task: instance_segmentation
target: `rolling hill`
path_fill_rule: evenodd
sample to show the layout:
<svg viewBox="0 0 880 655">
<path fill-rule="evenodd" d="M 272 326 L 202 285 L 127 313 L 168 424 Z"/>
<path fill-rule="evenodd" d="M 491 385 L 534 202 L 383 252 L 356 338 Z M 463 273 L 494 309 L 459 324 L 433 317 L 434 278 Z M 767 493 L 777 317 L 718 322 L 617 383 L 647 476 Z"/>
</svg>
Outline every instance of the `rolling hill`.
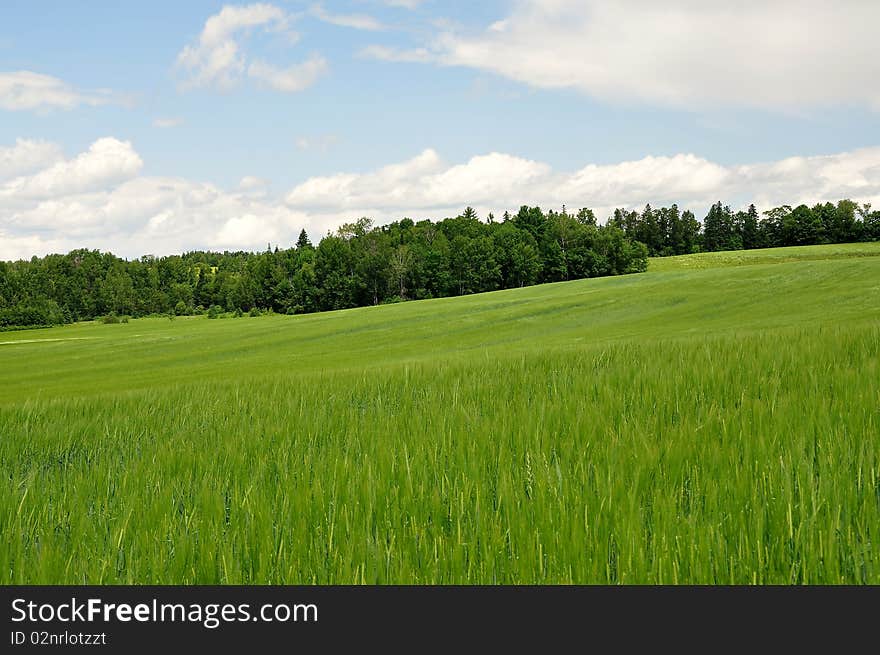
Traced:
<svg viewBox="0 0 880 655">
<path fill-rule="evenodd" d="M 144 319 L 113 325 L 95 323 L 0 334 L 0 460 L 6 479 L 0 490 L 2 583 L 880 583 L 880 244 L 849 244 L 684 256 L 651 260 L 648 273 L 559 283 L 498 292 L 299 316 Z"/>
</svg>

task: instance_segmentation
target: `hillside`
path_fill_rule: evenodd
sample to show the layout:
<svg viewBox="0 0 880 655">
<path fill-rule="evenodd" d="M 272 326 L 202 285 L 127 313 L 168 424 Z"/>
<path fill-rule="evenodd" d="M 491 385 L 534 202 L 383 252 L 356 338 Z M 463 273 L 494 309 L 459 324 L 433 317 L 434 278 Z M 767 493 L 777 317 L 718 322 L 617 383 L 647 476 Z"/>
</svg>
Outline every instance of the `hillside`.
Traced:
<svg viewBox="0 0 880 655">
<path fill-rule="evenodd" d="M 476 295 L 296 316 L 247 317 L 210 321 L 202 317 L 143 319 L 113 326 L 90 322 L 57 328 L 1 334 L 3 367 L 0 371 L 0 401 L 15 401 L 40 395 L 46 398 L 155 387 L 190 381 L 226 381 L 230 378 L 299 375 L 329 371 L 392 367 L 409 362 L 471 361 L 475 352 L 490 358 L 519 354 L 536 355 L 549 350 L 596 347 L 612 341 L 654 342 L 674 338 L 733 336 L 777 330 L 877 324 L 880 313 L 880 242 L 716 253 L 652 259 L 648 274 L 571 281 Z"/>
<path fill-rule="evenodd" d="M 264 583 L 765 582 L 880 582 L 880 243 L 695 255 L 652 260 L 645 274 L 564 282 L 476 295 L 297 316 L 145 319 L 114 325 L 92 323 L 0 334 L 0 463 L 9 472 L 0 495 L 0 559 L 6 562 L 0 582 Z"/>
</svg>

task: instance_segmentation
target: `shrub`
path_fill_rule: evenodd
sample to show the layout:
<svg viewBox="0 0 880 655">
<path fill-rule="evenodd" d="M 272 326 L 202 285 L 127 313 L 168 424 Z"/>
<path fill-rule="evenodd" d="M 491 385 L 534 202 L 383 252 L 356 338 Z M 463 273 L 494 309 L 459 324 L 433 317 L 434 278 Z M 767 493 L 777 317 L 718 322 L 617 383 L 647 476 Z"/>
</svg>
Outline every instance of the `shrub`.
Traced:
<svg viewBox="0 0 880 655">
<path fill-rule="evenodd" d="M 222 312 L 221 308 L 216 305 L 211 305 L 207 312 L 207 317 L 210 319 L 215 319 L 219 318 Z"/>
<path fill-rule="evenodd" d="M 104 324 L 116 324 L 120 323 L 120 318 L 114 313 L 116 312 L 111 312 L 111 313 L 101 318 L 101 322 Z"/>
<path fill-rule="evenodd" d="M 249 316 L 252 317 L 256 317 L 261 316 L 261 313 L 259 309 L 255 307 L 253 307 L 249 312 Z"/>
<path fill-rule="evenodd" d="M 70 319 L 55 301 L 42 298 L 9 307 L 0 307 L 0 328 L 51 326 L 70 322 Z"/>
</svg>

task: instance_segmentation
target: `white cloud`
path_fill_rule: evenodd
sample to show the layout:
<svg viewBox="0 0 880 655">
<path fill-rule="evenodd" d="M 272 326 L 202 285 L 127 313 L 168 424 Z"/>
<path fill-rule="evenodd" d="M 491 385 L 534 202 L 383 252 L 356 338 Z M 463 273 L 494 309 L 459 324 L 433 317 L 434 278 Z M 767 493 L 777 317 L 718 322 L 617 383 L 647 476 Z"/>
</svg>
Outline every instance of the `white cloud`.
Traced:
<svg viewBox="0 0 880 655">
<path fill-rule="evenodd" d="M 153 120 L 153 126 L 157 128 L 164 129 L 168 129 L 178 127 L 184 124 L 184 119 L 177 117 L 171 118 L 157 118 Z"/>
<path fill-rule="evenodd" d="M 248 59 L 240 45 L 240 37 L 251 30 L 258 28 L 284 35 L 288 43 L 294 43 L 299 36 L 290 29 L 291 17 L 278 7 L 263 3 L 241 6 L 225 6 L 219 13 L 208 18 L 196 44 L 186 45 L 178 55 L 176 65 L 188 75 L 182 84 L 182 88 L 207 87 L 228 91 L 240 82 L 245 73 L 278 90 L 290 92 L 299 91 L 313 83 L 316 78 L 326 70 L 326 63 L 322 58 L 315 56 L 300 64 L 284 68 L 278 67 L 259 60 L 248 64 Z"/>
<path fill-rule="evenodd" d="M 266 222 L 262 216 L 254 214 L 245 214 L 241 216 L 236 216 L 225 221 L 213 241 L 216 245 L 235 250 L 241 249 L 241 243 L 252 243 L 255 234 L 259 234 L 263 240 L 261 243 L 277 242 L 282 236 L 277 225 Z"/>
<path fill-rule="evenodd" d="M 880 147 L 872 147 L 834 155 L 809 157 L 791 157 L 775 162 L 739 166 L 733 169 L 734 183 L 741 188 L 754 189 L 754 200 L 764 207 L 783 203 L 792 204 L 848 197 L 853 199 L 872 203 L 875 208 L 880 208 Z"/>
<path fill-rule="evenodd" d="M 378 31 L 386 28 L 380 21 L 371 16 L 360 14 L 332 14 L 326 11 L 321 4 L 316 4 L 311 7 L 310 12 L 312 16 L 324 22 L 338 26 L 370 31 Z"/>
<path fill-rule="evenodd" d="M 606 165 L 589 164 L 573 172 L 554 172 L 548 165 L 508 154 L 495 153 L 474 157 L 462 164 L 446 165 L 433 150 L 426 150 L 414 159 L 366 173 L 347 173 L 311 178 L 294 188 L 286 197 L 286 203 L 308 215 L 353 217 L 370 214 L 379 220 L 393 220 L 406 215 L 433 218 L 455 215 L 469 204 L 485 213 L 516 209 L 523 204 L 551 207 L 592 207 L 601 218 L 610 215 L 614 208 L 677 203 L 693 209 L 698 215 L 718 199 L 737 206 L 754 200 L 761 207 L 835 200 L 846 197 L 880 206 L 880 146 L 827 156 L 795 157 L 777 162 L 730 166 L 724 166 L 691 154 L 655 157 Z"/>
<path fill-rule="evenodd" d="M 863 0 L 841 0 L 832 4 L 818 0 L 746 0 L 736 3 L 695 0 L 675 0 L 659 3 L 649 0 L 519 0 L 508 16 L 475 35 L 452 29 L 438 34 L 429 47 L 428 54 L 386 49 L 368 49 L 365 54 L 387 60 L 426 61 L 485 70 L 540 88 L 572 88 L 603 99 L 689 108 L 741 106 L 790 111 L 817 106 L 852 105 L 880 108 L 880 62 L 876 28 L 880 20 L 880 3 Z"/>
<path fill-rule="evenodd" d="M 214 185 L 180 178 L 137 176 L 142 166 L 141 158 L 129 143 L 112 138 L 97 139 L 85 152 L 64 160 L 57 145 L 20 141 L 13 146 L 0 149 L 0 162 L 15 162 L 7 169 L 18 176 L 0 185 L 0 259 L 13 259 L 51 252 L 65 252 L 78 247 L 96 248 L 131 257 L 148 253 L 165 254 L 200 248 L 263 249 L 267 242 L 292 242 L 303 226 L 315 235 L 332 226 L 314 223 L 313 218 L 291 209 L 279 201 L 266 199 L 268 182 L 252 176 L 244 177 L 236 190 L 223 190 Z M 42 169 L 24 176 L 36 166 L 43 160 Z"/>
<path fill-rule="evenodd" d="M 561 198 L 590 199 L 589 204 L 608 206 L 621 202 L 626 205 L 632 206 L 649 202 L 678 202 L 695 198 L 707 199 L 719 192 L 731 181 L 732 172 L 726 168 L 691 154 L 679 154 L 672 157 L 657 157 L 649 156 L 639 160 L 609 165 L 589 165 L 564 178 L 555 187 L 552 193 Z"/>
<path fill-rule="evenodd" d="M 312 85 L 329 70 L 328 62 L 321 56 L 313 55 L 306 61 L 283 69 L 275 67 L 261 60 L 257 60 L 250 64 L 247 72 L 250 77 L 269 87 L 282 92 L 297 92 L 305 89 Z"/>
<path fill-rule="evenodd" d="M 430 175 L 438 173 L 442 170 L 442 164 L 437 153 L 431 149 L 426 149 L 416 157 L 404 162 L 383 167 L 376 171 L 364 174 L 352 174 L 344 173 L 331 176 L 311 178 L 293 189 L 287 196 L 287 203 L 293 206 L 304 206 L 314 210 L 327 208 L 342 209 L 365 207 L 373 207 L 400 202 L 403 196 L 411 192 L 421 194 L 422 190 L 415 190 L 415 186 L 427 181 Z M 404 202 L 416 204 L 418 201 L 415 196 L 407 198 Z"/>
<path fill-rule="evenodd" d="M 761 210 L 781 204 L 812 203 L 848 197 L 880 207 L 880 146 L 814 157 L 793 157 L 774 162 L 724 166 L 691 154 L 652 157 L 606 165 L 588 164 L 575 171 L 554 171 L 548 164 L 505 153 L 483 154 L 458 163 L 446 163 L 435 150 L 427 149 L 412 159 L 364 172 L 347 172 L 307 179 L 281 198 L 270 194 L 268 182 L 248 175 L 229 191 L 211 184 L 178 178 L 139 176 L 142 160 L 130 143 L 104 137 L 80 154 L 65 160 L 56 145 L 21 140 L 0 150 L 0 168 L 14 177 L 0 183 L 0 258 L 11 259 L 81 247 L 98 248 L 132 258 L 146 253 L 165 254 L 205 248 L 261 250 L 270 242 L 288 246 L 305 227 L 314 241 L 341 224 L 366 214 L 379 224 L 404 217 L 437 219 L 457 214 L 469 204 L 482 215 L 516 209 L 523 204 L 568 208 L 592 207 L 602 219 L 618 206 L 638 208 L 649 202 L 655 205 L 675 202 L 702 217 L 710 203 L 721 200 L 736 208 L 754 200 Z"/>
<path fill-rule="evenodd" d="M 47 167 L 64 158 L 61 149 L 57 144 L 42 141 L 38 141 L 23 139 L 17 139 L 15 145 L 10 147 L 0 147 L 0 181 L 10 178 L 21 176 Z"/>
<path fill-rule="evenodd" d="M 177 178 L 155 177 L 138 177 L 103 190 L 33 201 L 25 207 L 6 210 L 4 198 L 0 202 L 4 209 L 0 223 L 0 258 L 11 259 L 49 252 L 65 252 L 77 247 L 95 248 L 130 257 L 151 253 L 166 254 L 205 248 L 262 250 L 268 241 L 284 243 L 292 242 L 303 227 L 318 234 L 322 226 L 313 226 L 311 217 L 300 214 L 277 202 L 267 202 L 260 193 L 225 191 L 213 185 Z"/>
<path fill-rule="evenodd" d="M 33 255 L 67 252 L 71 249 L 66 246 L 68 242 L 63 239 L 47 239 L 35 234 L 23 235 L 15 235 L 4 232 L 0 227 L 0 260 L 7 261 L 13 261 L 24 258 L 28 259 Z"/>
<path fill-rule="evenodd" d="M 0 109 L 15 111 L 33 110 L 44 111 L 52 109 L 71 110 L 81 105 L 96 106 L 114 102 L 113 94 L 108 89 L 88 92 L 75 89 L 69 84 L 55 77 L 30 71 L 17 71 L 15 72 L 0 72 Z"/>
<path fill-rule="evenodd" d="M 255 199 L 267 198 L 271 184 L 268 180 L 254 176 L 247 175 L 240 179 L 238 186 L 238 192 L 244 197 Z"/>
<path fill-rule="evenodd" d="M 27 199 L 49 198 L 100 189 L 112 184 L 135 176 L 141 169 L 143 162 L 130 143 L 111 138 L 103 138 L 94 142 L 87 151 L 70 160 L 60 161 L 34 174 L 16 177 L 0 185 L 0 198 Z"/>
</svg>

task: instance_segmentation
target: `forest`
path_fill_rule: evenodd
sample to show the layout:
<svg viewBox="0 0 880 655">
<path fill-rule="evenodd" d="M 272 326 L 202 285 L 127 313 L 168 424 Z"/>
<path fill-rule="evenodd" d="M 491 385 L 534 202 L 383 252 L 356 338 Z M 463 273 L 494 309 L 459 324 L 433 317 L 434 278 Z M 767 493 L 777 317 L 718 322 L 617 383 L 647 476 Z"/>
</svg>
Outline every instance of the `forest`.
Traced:
<svg viewBox="0 0 880 655">
<path fill-rule="evenodd" d="M 617 209 L 603 226 L 589 208 L 573 213 L 524 206 L 516 213 L 481 220 L 470 206 L 459 216 L 438 221 L 405 219 L 376 228 L 368 217 L 344 225 L 314 246 L 303 229 L 293 248 L 268 247 L 263 253 L 193 251 L 180 255 L 125 260 L 110 253 L 84 249 L 14 262 L 0 262 L 0 329 L 47 326 L 101 318 L 111 323 L 129 316 L 207 314 L 209 318 L 267 312 L 296 314 L 466 294 L 566 280 L 642 272 L 647 269 L 647 258 L 700 252 L 880 240 L 880 212 L 846 199 L 836 203 L 778 207 L 759 214 L 754 205 L 737 213 L 717 202 L 700 223 L 692 212 L 675 206 L 653 209 L 649 204 L 642 212 Z"/>
</svg>

